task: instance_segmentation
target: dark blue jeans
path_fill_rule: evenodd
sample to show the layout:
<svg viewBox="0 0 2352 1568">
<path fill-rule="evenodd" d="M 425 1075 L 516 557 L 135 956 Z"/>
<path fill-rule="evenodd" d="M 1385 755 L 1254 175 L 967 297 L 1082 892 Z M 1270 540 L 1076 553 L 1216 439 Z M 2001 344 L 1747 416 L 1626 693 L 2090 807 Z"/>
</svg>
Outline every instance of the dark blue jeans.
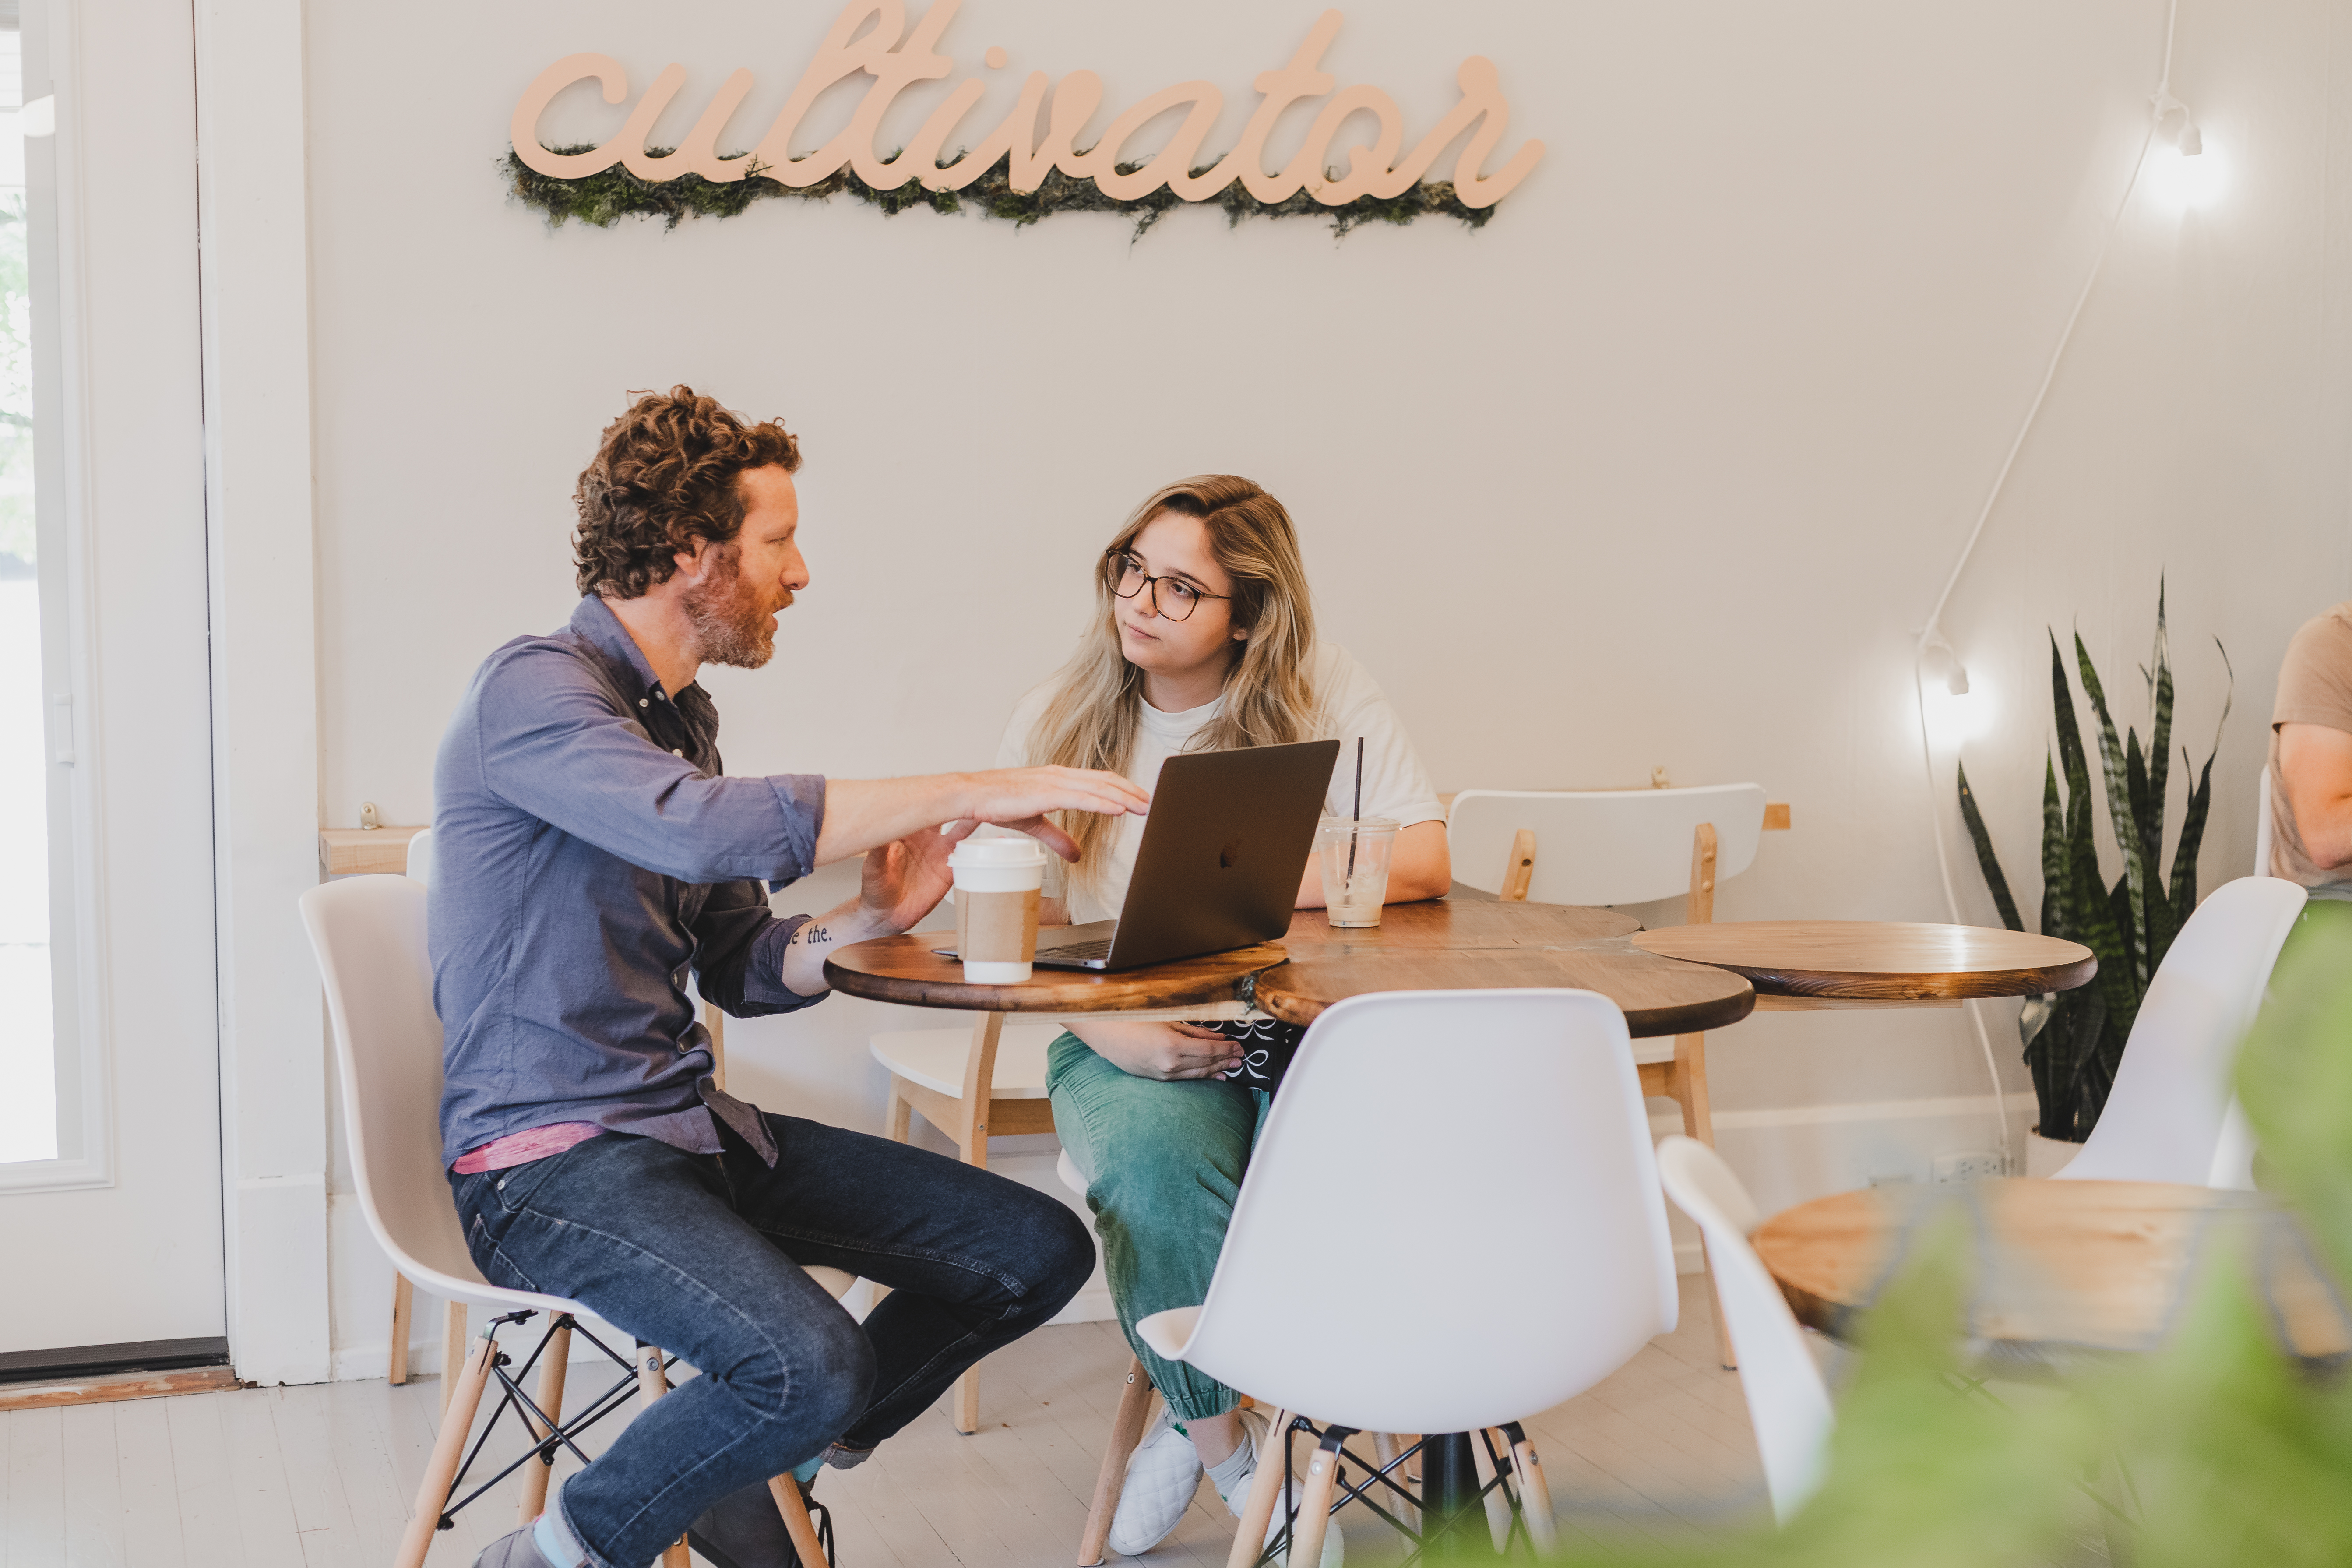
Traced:
<svg viewBox="0 0 2352 1568">
<path fill-rule="evenodd" d="M 866 1448 L 898 1431 L 983 1356 L 1046 1321 L 1091 1273 L 1094 1250 L 1085 1226 L 1064 1205 L 1010 1181 L 922 1150 L 800 1119 L 766 1116 L 782 1157 L 772 1170 L 729 1131 L 722 1154 L 692 1154 L 653 1140 L 608 1132 L 543 1161 L 450 1180 L 475 1262 L 494 1283 L 574 1299 L 641 1342 L 663 1347 L 701 1373 L 637 1415 L 606 1453 L 570 1480 L 560 1494 L 564 1517 L 600 1568 L 644 1568 L 714 1500 L 804 1462 L 835 1440 Z M 861 1327 L 798 1266 L 837 1267 L 892 1289 Z"/>
</svg>

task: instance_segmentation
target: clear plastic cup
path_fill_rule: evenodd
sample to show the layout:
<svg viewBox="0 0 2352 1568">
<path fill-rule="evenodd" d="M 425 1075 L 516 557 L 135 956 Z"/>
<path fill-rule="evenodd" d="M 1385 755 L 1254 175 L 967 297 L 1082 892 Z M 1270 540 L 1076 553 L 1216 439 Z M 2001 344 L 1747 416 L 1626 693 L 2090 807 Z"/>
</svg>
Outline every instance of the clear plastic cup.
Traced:
<svg viewBox="0 0 2352 1568">
<path fill-rule="evenodd" d="M 1046 851 L 1036 840 L 1023 836 L 963 839 L 949 853 L 954 880 L 959 952 L 966 983 L 997 984 L 1027 983 L 1032 977 Z"/>
<path fill-rule="evenodd" d="M 1391 861 L 1400 825 L 1395 819 L 1325 817 L 1318 824 L 1316 842 L 1321 863 L 1329 925 L 1338 928 L 1367 928 L 1380 925 L 1386 898 Z"/>
</svg>

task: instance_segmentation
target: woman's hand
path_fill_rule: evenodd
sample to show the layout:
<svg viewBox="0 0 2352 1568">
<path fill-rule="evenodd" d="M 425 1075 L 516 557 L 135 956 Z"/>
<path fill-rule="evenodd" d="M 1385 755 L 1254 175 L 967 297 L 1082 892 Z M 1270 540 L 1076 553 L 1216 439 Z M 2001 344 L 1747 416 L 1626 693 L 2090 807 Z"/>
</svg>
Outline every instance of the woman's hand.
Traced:
<svg viewBox="0 0 2352 1568">
<path fill-rule="evenodd" d="M 1243 1061 L 1239 1044 L 1213 1028 L 1187 1023 L 1103 1021 L 1071 1026 L 1071 1032 L 1099 1055 L 1131 1075 L 1167 1082 L 1218 1078 L 1241 1068 Z"/>
</svg>

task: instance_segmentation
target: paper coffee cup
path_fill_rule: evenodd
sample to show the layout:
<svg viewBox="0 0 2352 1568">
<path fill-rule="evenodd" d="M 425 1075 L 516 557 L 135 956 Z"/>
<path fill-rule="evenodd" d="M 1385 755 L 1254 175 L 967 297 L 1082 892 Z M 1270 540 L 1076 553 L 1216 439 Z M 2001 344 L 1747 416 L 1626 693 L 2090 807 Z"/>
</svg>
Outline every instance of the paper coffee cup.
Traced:
<svg viewBox="0 0 2352 1568">
<path fill-rule="evenodd" d="M 954 879 L 959 952 L 966 983 L 997 984 L 1026 983 L 1032 977 L 1046 851 L 1034 840 L 1025 837 L 966 837 L 950 851 L 949 861 Z"/>
</svg>

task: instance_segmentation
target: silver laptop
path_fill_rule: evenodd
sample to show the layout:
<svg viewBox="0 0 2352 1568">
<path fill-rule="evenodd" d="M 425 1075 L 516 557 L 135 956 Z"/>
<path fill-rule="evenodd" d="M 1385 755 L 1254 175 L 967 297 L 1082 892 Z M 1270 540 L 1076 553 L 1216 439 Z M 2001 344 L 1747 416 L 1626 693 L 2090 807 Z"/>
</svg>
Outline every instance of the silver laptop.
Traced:
<svg viewBox="0 0 2352 1568">
<path fill-rule="evenodd" d="M 1120 917 L 1056 931 L 1052 947 L 1041 946 L 1034 960 L 1039 966 L 1109 971 L 1217 952 L 1281 937 L 1287 929 L 1339 749 L 1337 739 L 1174 756 L 1162 764 Z"/>
</svg>

